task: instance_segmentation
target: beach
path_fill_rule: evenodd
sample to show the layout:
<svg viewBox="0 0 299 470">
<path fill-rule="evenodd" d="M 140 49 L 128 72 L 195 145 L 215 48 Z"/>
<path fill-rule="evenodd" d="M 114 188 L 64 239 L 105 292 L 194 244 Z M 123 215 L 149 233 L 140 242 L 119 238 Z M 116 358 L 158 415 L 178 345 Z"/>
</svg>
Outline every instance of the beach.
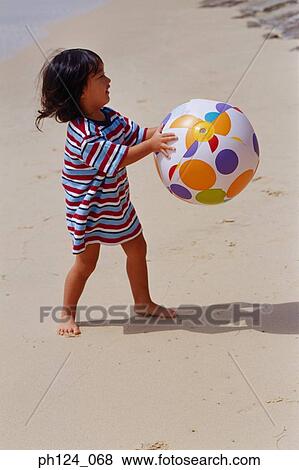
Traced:
<svg viewBox="0 0 299 470">
<path fill-rule="evenodd" d="M 48 25 L 47 34 L 37 45 L 32 37 L 30 45 L 0 63 L 1 78 L 3 185 L 1 208 L 3 218 L 1 252 L 2 339 L 1 343 L 2 397 L 0 404 L 1 449 L 138 449 L 151 447 L 172 449 L 298 449 L 299 390 L 298 215 L 298 54 L 289 50 L 299 45 L 297 40 L 264 39 L 259 29 L 246 27 L 246 19 L 232 19 L 238 8 L 198 8 L 198 0 L 109 1 L 95 9 Z M 80 338 L 62 338 L 56 335 L 57 324 L 48 314 L 41 315 L 41 307 L 61 306 L 64 280 L 74 261 L 65 219 L 64 193 L 60 182 L 66 126 L 47 119 L 40 134 L 34 126 L 38 99 L 36 78 L 46 55 L 61 47 L 68 48 L 80 47 L 95 50 L 102 58 L 111 83 L 109 106 L 145 127 L 157 127 L 171 109 L 193 98 L 228 101 L 244 112 L 256 131 L 261 149 L 260 164 L 254 179 L 243 192 L 227 204 L 211 206 L 194 206 L 174 198 L 161 183 L 151 155 L 128 168 L 132 200 L 142 223 L 148 246 L 148 268 L 153 300 L 168 306 L 195 305 L 203 307 L 220 305 L 223 311 L 234 305 L 265 305 L 261 324 L 257 327 L 244 318 L 238 324 L 215 325 L 171 324 L 167 325 L 109 324 L 82 326 Z M 99 264 L 89 280 L 79 302 L 83 306 L 130 306 L 132 301 L 122 248 L 102 246 Z"/>
</svg>

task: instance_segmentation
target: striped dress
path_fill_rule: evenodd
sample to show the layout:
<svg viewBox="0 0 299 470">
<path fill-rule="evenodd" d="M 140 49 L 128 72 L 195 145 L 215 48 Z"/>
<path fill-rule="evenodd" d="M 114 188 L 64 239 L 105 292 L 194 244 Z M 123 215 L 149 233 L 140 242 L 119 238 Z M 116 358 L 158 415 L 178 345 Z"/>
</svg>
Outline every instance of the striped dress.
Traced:
<svg viewBox="0 0 299 470">
<path fill-rule="evenodd" d="M 65 195 L 67 228 L 72 240 L 72 254 L 78 254 L 83 252 L 88 244 L 99 243 L 110 245 L 120 244 L 136 237 L 143 231 L 134 207 L 130 200 L 129 183 L 125 166 L 121 169 L 121 164 L 130 147 L 144 141 L 147 128 L 142 128 L 130 119 L 109 107 L 104 107 L 100 109 L 105 116 L 105 120 L 101 121 L 80 117 L 68 122 L 63 166 L 61 176 L 61 180 Z"/>
</svg>

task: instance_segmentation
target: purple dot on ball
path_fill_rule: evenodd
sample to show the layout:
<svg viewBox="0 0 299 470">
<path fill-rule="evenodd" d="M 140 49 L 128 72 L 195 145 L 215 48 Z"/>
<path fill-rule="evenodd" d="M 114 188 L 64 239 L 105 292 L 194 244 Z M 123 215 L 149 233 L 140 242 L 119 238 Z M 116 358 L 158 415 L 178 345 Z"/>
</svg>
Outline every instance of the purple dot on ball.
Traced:
<svg viewBox="0 0 299 470">
<path fill-rule="evenodd" d="M 169 113 L 163 120 L 161 124 L 163 124 L 165 127 L 166 122 L 167 123 L 171 116 L 171 113 Z"/>
<path fill-rule="evenodd" d="M 255 132 L 253 135 L 253 145 L 254 149 L 258 156 L 259 156 L 259 146 L 257 138 Z"/>
<path fill-rule="evenodd" d="M 217 111 L 221 113 L 231 108 L 232 106 L 226 103 L 217 103 L 216 107 Z"/>
<path fill-rule="evenodd" d="M 192 195 L 190 191 L 186 188 L 178 184 L 171 184 L 170 187 L 171 192 L 176 195 L 184 199 L 191 199 L 192 197 Z"/>
<path fill-rule="evenodd" d="M 197 150 L 198 146 L 198 141 L 194 141 L 190 147 L 188 148 L 186 152 L 183 156 L 183 158 L 188 158 L 194 155 Z"/>
<path fill-rule="evenodd" d="M 239 160 L 237 154 L 232 150 L 228 149 L 224 149 L 219 152 L 216 158 L 215 163 L 218 171 L 222 174 L 230 174 L 234 172 L 238 165 Z"/>
</svg>

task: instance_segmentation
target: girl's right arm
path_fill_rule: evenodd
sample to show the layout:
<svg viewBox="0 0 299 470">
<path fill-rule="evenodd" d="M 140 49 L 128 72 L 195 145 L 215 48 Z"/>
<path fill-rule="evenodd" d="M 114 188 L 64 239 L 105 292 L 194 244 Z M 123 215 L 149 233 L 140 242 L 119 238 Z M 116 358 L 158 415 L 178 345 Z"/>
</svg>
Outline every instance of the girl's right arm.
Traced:
<svg viewBox="0 0 299 470">
<path fill-rule="evenodd" d="M 177 136 L 173 133 L 168 133 L 162 134 L 161 131 L 163 128 L 163 124 L 158 127 L 156 131 L 151 138 L 136 145 L 130 147 L 126 155 L 122 161 L 119 168 L 122 168 L 138 161 L 153 152 L 162 152 L 167 158 L 171 158 L 166 151 L 175 150 L 175 148 L 168 145 L 167 146 L 167 142 L 177 140 Z"/>
</svg>

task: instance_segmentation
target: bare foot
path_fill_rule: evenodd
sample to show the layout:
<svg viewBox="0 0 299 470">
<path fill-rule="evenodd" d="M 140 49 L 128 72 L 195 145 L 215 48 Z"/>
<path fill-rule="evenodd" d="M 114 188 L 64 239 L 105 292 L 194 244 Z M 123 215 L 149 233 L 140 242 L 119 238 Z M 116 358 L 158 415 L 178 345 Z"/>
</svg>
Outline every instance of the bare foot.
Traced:
<svg viewBox="0 0 299 470">
<path fill-rule="evenodd" d="M 76 324 L 73 316 L 63 313 L 61 315 L 61 319 L 66 319 L 62 322 L 62 326 L 57 330 L 57 334 L 67 337 L 72 337 L 80 335 L 81 333 L 80 329 L 77 324 Z"/>
<path fill-rule="evenodd" d="M 175 318 L 176 316 L 176 311 L 173 309 L 164 307 L 153 302 L 151 302 L 147 304 L 135 304 L 134 309 L 136 315 L 146 316 L 155 316 L 163 318 Z"/>
</svg>

